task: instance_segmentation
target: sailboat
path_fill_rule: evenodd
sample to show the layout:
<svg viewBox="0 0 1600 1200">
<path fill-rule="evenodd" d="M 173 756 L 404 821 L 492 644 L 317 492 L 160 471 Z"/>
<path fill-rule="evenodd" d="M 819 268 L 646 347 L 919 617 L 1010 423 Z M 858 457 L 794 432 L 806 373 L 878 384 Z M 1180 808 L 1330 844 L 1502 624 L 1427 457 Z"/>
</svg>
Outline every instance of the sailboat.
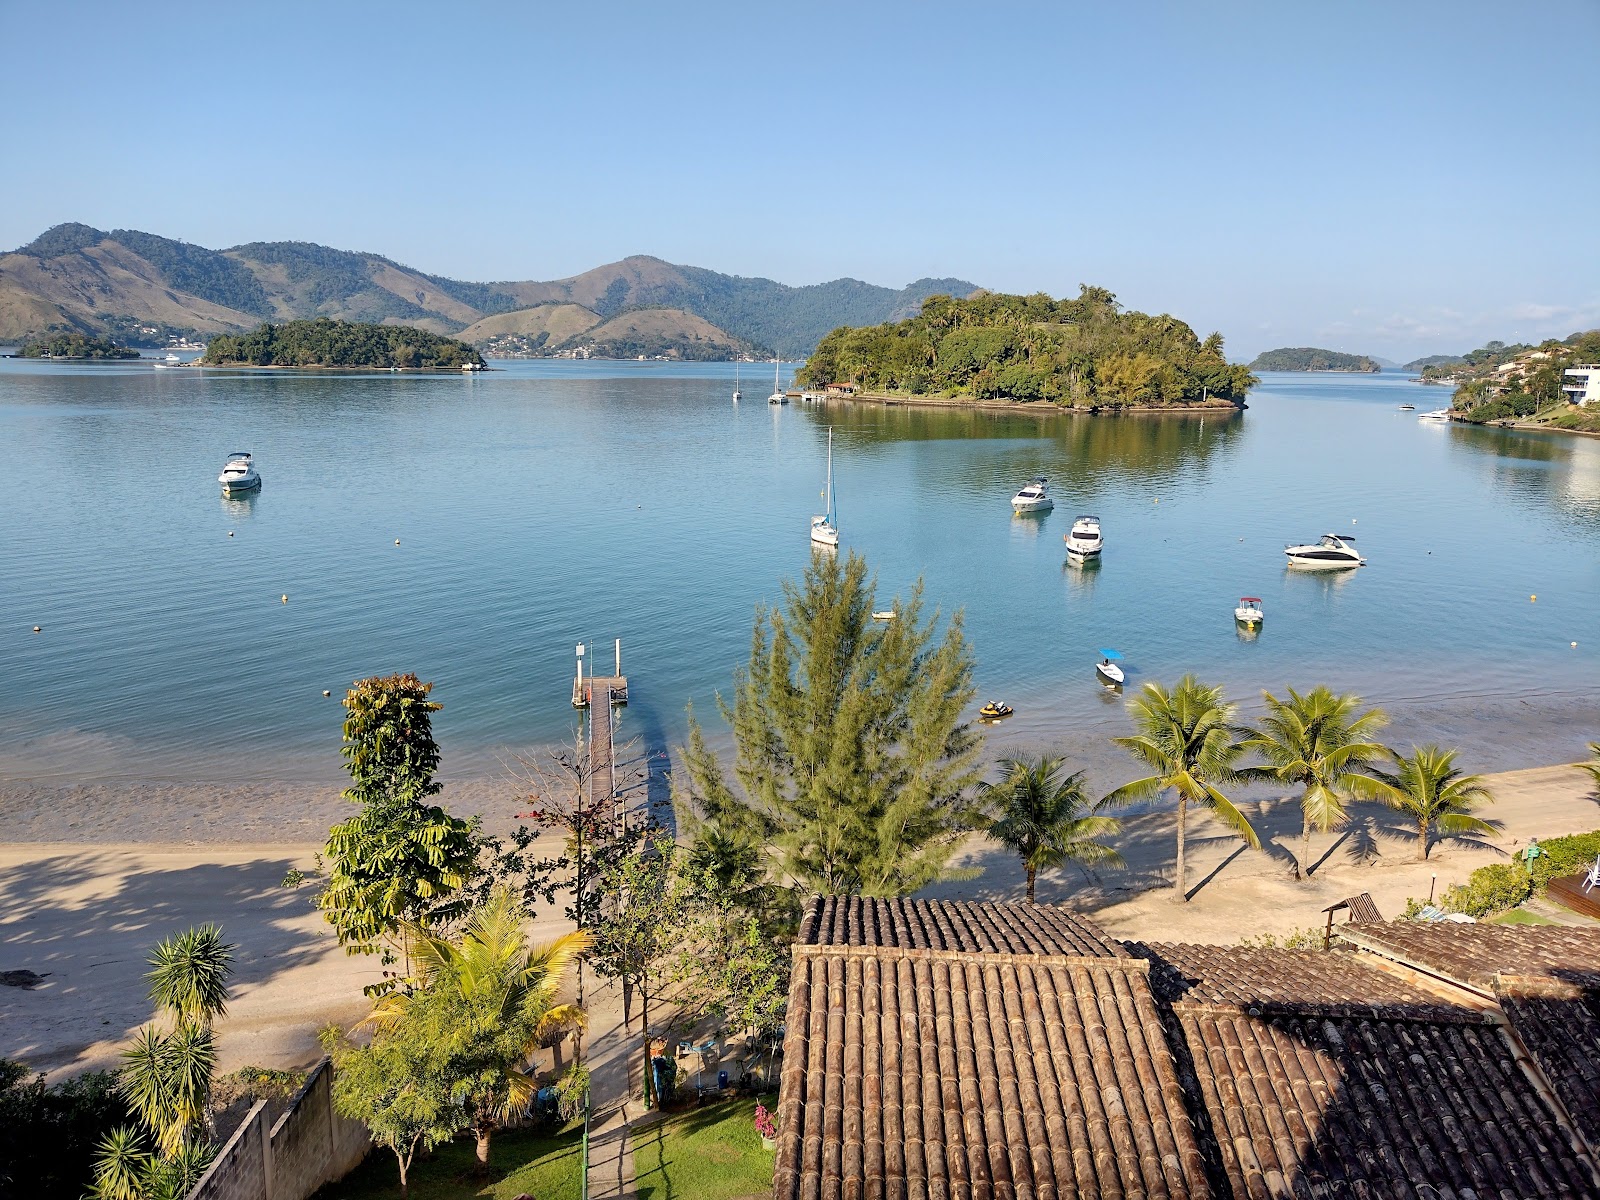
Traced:
<svg viewBox="0 0 1600 1200">
<path fill-rule="evenodd" d="M 768 398 L 769 404 L 779 405 L 788 403 L 788 399 L 781 389 L 779 382 L 780 360 L 774 359 L 774 391 Z"/>
<path fill-rule="evenodd" d="M 831 459 L 832 441 L 832 430 L 831 425 L 828 430 L 827 478 L 825 494 L 826 512 L 822 515 L 813 516 L 811 523 L 811 540 L 814 544 L 834 548 L 839 545 L 839 537 L 832 485 Z"/>
<path fill-rule="evenodd" d="M 739 385 L 739 364 L 740 360 L 736 358 L 736 373 L 735 386 L 732 399 L 737 404 L 741 398 L 741 393 Z"/>
</svg>

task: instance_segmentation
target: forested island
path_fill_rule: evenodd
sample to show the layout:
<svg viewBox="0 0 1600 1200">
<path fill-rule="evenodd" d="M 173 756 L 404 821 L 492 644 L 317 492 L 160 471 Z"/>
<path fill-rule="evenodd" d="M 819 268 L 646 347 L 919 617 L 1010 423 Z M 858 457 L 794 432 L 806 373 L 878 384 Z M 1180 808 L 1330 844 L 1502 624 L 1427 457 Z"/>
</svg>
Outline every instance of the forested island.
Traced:
<svg viewBox="0 0 1600 1200">
<path fill-rule="evenodd" d="M 247 334 L 214 336 L 200 362 L 206 366 L 264 366 L 323 368 L 424 370 L 484 366 L 479 351 L 461 341 L 412 327 L 318 319 L 261 325 Z"/>
<path fill-rule="evenodd" d="M 1186 323 L 1174 317 L 1123 310 L 1109 290 L 1085 285 L 1077 298 L 1057 300 L 1042 293 L 1027 296 L 980 292 L 962 300 L 939 294 L 925 300 L 919 313 L 905 320 L 866 327 L 842 327 L 827 335 L 797 374 L 796 382 L 809 388 L 849 382 L 865 393 L 894 397 L 1047 402 L 1091 410 L 1177 407 L 1207 402 L 1239 407 L 1256 378 L 1244 367 L 1226 362 L 1220 333 L 1200 339 Z"/>
<path fill-rule="evenodd" d="M 139 351 L 115 343 L 109 339 L 76 332 L 62 332 L 47 335 L 25 342 L 19 349 L 19 356 L 25 358 L 60 358 L 102 360 L 122 360 L 139 358 Z"/>
<path fill-rule="evenodd" d="M 1379 373 L 1382 366 L 1369 357 L 1310 347 L 1286 347 L 1263 352 L 1249 365 L 1252 370 L 1307 372 L 1329 371 L 1359 373 Z"/>
</svg>

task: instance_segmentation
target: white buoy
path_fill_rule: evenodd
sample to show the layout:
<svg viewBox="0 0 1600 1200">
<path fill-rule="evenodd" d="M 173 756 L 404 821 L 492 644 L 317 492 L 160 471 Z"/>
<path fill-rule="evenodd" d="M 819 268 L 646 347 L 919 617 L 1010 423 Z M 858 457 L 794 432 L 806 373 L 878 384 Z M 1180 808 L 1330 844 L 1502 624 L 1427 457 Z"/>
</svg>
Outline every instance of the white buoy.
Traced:
<svg viewBox="0 0 1600 1200">
<path fill-rule="evenodd" d="M 38 625 L 33 626 L 33 632 L 38 633 L 42 632 L 42 627 Z M 1573 644 L 1576 645 L 1576 643 Z"/>
<path fill-rule="evenodd" d="M 227 535 L 231 538 L 235 536 L 234 531 L 229 531 Z"/>
<path fill-rule="evenodd" d="M 281 597 L 281 602 L 286 604 L 288 599 L 287 595 L 283 594 Z"/>
<path fill-rule="evenodd" d="M 325 698 L 331 696 L 331 690 L 323 690 L 322 694 Z"/>
<path fill-rule="evenodd" d="M 400 539 L 396 538 L 394 544 L 398 546 L 398 545 L 402 544 L 401 543 Z"/>
</svg>

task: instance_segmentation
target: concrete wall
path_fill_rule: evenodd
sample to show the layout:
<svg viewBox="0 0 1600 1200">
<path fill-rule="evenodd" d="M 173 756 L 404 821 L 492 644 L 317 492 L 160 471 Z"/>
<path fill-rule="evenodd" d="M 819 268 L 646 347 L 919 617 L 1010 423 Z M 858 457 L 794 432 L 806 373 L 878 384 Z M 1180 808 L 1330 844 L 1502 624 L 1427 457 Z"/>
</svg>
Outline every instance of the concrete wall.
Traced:
<svg viewBox="0 0 1600 1200">
<path fill-rule="evenodd" d="M 188 1200 L 306 1200 L 323 1184 L 341 1178 L 361 1162 L 372 1144 L 363 1124 L 339 1116 L 334 1110 L 331 1096 L 332 1064 L 324 1058 L 286 1110 L 269 1129 L 264 1101 L 257 1104 L 191 1193 Z"/>
</svg>

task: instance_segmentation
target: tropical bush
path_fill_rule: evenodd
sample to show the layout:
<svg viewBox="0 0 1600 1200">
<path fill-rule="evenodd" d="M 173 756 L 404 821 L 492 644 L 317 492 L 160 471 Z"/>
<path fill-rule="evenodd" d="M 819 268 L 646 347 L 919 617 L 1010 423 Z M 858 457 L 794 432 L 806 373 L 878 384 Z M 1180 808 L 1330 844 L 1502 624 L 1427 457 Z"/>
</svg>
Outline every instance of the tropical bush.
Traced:
<svg viewBox="0 0 1600 1200">
<path fill-rule="evenodd" d="M 1443 895 L 1440 906 L 1447 911 L 1481 917 L 1519 906 L 1532 894 L 1533 884 L 1529 875 L 1519 862 L 1491 864 L 1473 871 L 1466 884 L 1449 887 Z"/>
<path fill-rule="evenodd" d="M 33 1200 L 80 1200 L 93 1181 L 94 1150 L 113 1130 L 132 1119 L 128 1103 L 118 1091 L 114 1072 L 90 1072 L 61 1084 L 48 1087 L 42 1074 L 30 1078 L 28 1069 L 22 1064 L 0 1058 L 0 1196 L 26 1196 Z"/>
</svg>

